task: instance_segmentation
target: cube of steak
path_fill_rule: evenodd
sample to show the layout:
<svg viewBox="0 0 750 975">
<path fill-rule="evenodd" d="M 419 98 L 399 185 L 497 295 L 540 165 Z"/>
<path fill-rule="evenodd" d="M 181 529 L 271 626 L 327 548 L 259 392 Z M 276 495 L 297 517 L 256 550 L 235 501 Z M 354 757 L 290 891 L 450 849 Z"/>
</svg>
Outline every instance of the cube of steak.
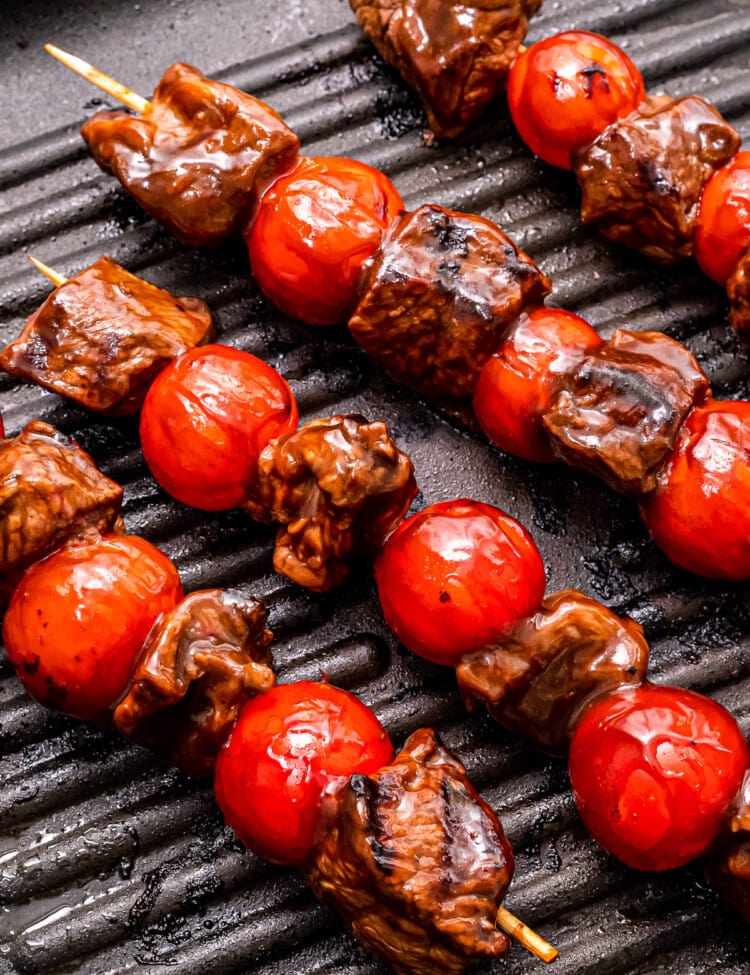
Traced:
<svg viewBox="0 0 750 975">
<path fill-rule="evenodd" d="M 399 975 L 457 974 L 479 959 L 499 957 L 509 949 L 509 939 L 495 927 L 496 914 L 512 877 L 513 855 L 497 816 L 473 789 L 460 762 L 440 743 L 434 731 L 422 728 L 411 736 L 393 763 L 370 775 L 353 775 L 341 791 L 324 799 L 321 824 L 304 873 L 316 897 L 336 908 L 350 925 L 355 936 L 376 955 L 388 962 Z"/>
<path fill-rule="evenodd" d="M 361 299 L 348 325 L 356 341 L 397 381 L 407 384 L 441 403 L 470 398 L 482 367 L 496 349 L 504 333 L 526 308 L 538 306 L 550 289 L 550 281 L 494 223 L 477 216 L 450 211 L 434 205 L 426 205 L 411 213 L 404 214 L 393 226 L 365 276 Z"/>
<path fill-rule="evenodd" d="M 481 702 L 500 725 L 527 738 L 540 748 L 554 754 L 565 754 L 579 719 L 586 707 L 597 697 L 623 685 L 640 683 L 645 680 L 649 651 L 641 626 L 627 618 L 621 618 L 599 603 L 574 590 L 565 590 L 545 598 L 539 611 L 529 618 L 520 622 L 504 637 L 492 645 L 464 657 L 456 669 L 459 685 L 469 707 Z"/>
<path fill-rule="evenodd" d="M 594 223 L 607 239 L 634 247 L 655 260 L 670 263 L 692 254 L 701 192 L 710 176 L 735 154 L 740 146 L 740 136 L 712 106 L 697 96 L 675 99 L 659 96 L 648 98 L 630 115 L 613 123 L 588 147 L 580 152 L 574 166 L 582 192 L 582 215 L 584 222 Z"/>
<path fill-rule="evenodd" d="M 107 257 L 101 257 L 95 263 L 56 289 L 29 319 L 21 335 L 0 354 L 0 368 L 13 375 L 28 379 L 89 409 L 112 415 L 127 415 L 138 411 L 154 378 L 171 361 L 182 353 L 209 340 L 212 329 L 211 315 L 205 303 L 195 298 L 177 297 L 131 274 Z"/>
<path fill-rule="evenodd" d="M 35 421 L 28 424 L 17 437 L 0 441 L 0 607 L 8 600 L 26 568 L 66 542 L 92 531 L 106 534 L 115 530 L 122 502 L 123 489 L 99 471 L 90 457 L 73 442 L 47 423 Z"/>
<path fill-rule="evenodd" d="M 563 378 L 560 390 L 542 419 L 554 452 L 562 461 L 593 473 L 619 492 L 640 496 L 655 488 L 657 474 L 671 452 L 680 428 L 690 410 L 709 394 L 708 382 L 696 360 L 685 347 L 659 332 L 632 332 L 617 330 L 606 344 L 586 356 L 572 373 Z"/>
<path fill-rule="evenodd" d="M 707 855 L 705 863 L 707 879 L 715 887 L 722 899 L 741 915 L 745 921 L 750 922 L 750 772 L 747 772 L 736 802 L 737 809 L 725 825 L 723 832 Z"/>
<path fill-rule="evenodd" d="M 244 506 L 257 520 L 281 522 L 274 555 L 274 569 L 299 584 L 315 591 L 325 591 L 341 583 L 349 574 L 349 562 L 358 557 L 375 555 L 404 517 L 417 491 L 411 459 L 396 446 L 383 422 L 369 422 L 359 415 L 336 416 L 310 421 L 294 433 L 271 441 L 260 455 L 256 483 L 249 486 L 249 499 Z"/>
<path fill-rule="evenodd" d="M 296 159 L 300 141 L 271 107 L 236 88 L 208 79 L 190 65 L 178 63 L 168 68 L 156 89 L 148 111 L 140 118 L 121 112 L 100 111 L 83 124 L 82 135 L 100 166 L 114 174 L 145 210 L 163 223 L 183 242 L 194 245 L 216 244 L 226 237 L 243 232 L 265 187 L 280 173 L 290 168 Z"/>
<path fill-rule="evenodd" d="M 727 284 L 727 290 L 730 301 L 730 322 L 738 337 L 745 342 L 750 342 L 750 246 L 743 252 L 737 266 Z"/>
<path fill-rule="evenodd" d="M 191 593 L 158 620 L 147 639 L 135 667 L 126 693 L 114 710 L 114 722 L 120 732 L 155 750 L 168 762 L 194 777 L 206 777 L 212 774 L 217 753 L 230 733 L 240 709 L 247 700 L 272 688 L 275 678 L 269 663 L 268 647 L 273 635 L 265 627 L 267 612 L 262 602 L 228 590 L 216 589 Z"/>
<path fill-rule="evenodd" d="M 398 69 L 406 82 L 416 89 L 424 104 L 431 129 L 439 136 L 454 137 L 466 129 L 504 89 L 508 73 L 527 31 L 528 19 L 540 8 L 542 0 L 478 0 L 461 4 L 439 0 L 350 0 L 350 4 L 367 36 L 385 60 Z"/>
</svg>

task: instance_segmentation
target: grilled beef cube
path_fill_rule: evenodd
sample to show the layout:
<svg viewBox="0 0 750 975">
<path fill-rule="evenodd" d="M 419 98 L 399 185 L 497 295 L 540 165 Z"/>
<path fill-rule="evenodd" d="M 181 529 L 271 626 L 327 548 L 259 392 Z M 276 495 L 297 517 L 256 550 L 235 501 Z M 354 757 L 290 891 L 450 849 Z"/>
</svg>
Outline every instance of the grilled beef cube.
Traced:
<svg viewBox="0 0 750 975">
<path fill-rule="evenodd" d="M 56 289 L 29 319 L 20 337 L 9 345 L 0 356 L 0 368 L 13 375 L 28 379 L 89 409 L 111 415 L 127 415 L 138 411 L 154 378 L 174 357 L 209 340 L 212 329 L 211 315 L 205 303 L 195 298 L 177 298 L 133 275 L 108 258 L 102 256 L 95 263 Z"/>
<path fill-rule="evenodd" d="M 745 776 L 744 782 L 737 799 L 737 807 L 723 832 L 705 860 L 706 874 L 709 881 L 716 889 L 724 901 L 740 914 L 744 920 L 750 922 L 750 771 Z"/>
<path fill-rule="evenodd" d="M 324 799 L 318 837 L 304 871 L 315 896 L 339 910 L 357 938 L 376 955 L 388 962 L 399 975 L 458 974 L 478 959 L 499 957 L 509 949 L 509 939 L 495 927 L 495 917 L 513 874 L 513 855 L 497 816 L 473 789 L 460 762 L 440 743 L 434 731 L 423 728 L 413 734 L 391 764 L 370 775 L 353 775 L 341 791 Z"/>
<path fill-rule="evenodd" d="M 541 304 L 551 284 L 532 262 L 494 223 L 477 216 L 450 211 L 434 205 L 426 205 L 396 220 L 365 276 L 361 300 L 348 325 L 356 341 L 397 381 L 409 385 L 442 404 L 470 398 L 482 367 L 496 349 L 504 333 L 525 309 Z"/>
<path fill-rule="evenodd" d="M 169 228 L 181 241 L 193 245 L 214 245 L 228 236 L 242 233 L 253 216 L 259 196 L 276 177 L 294 164 L 300 143 L 297 137 L 268 105 L 235 88 L 206 78 L 190 65 L 178 63 L 168 68 L 156 89 L 148 111 L 140 118 L 121 112 L 100 111 L 83 125 L 82 135 L 100 166 L 115 175 L 143 208 Z"/>
<path fill-rule="evenodd" d="M 659 332 L 632 332 L 617 330 L 609 342 L 585 356 L 573 372 L 564 377 L 560 389 L 542 420 L 554 452 L 562 461 L 597 475 L 618 492 L 641 496 L 655 488 L 657 474 L 670 455 L 680 428 L 690 410 L 709 394 L 708 381 L 694 357 L 685 347 Z"/>
<path fill-rule="evenodd" d="M 294 433 L 271 441 L 260 455 L 256 483 L 249 486 L 249 499 L 244 505 L 256 520 L 281 522 L 274 555 L 275 570 L 310 590 L 325 591 L 341 583 L 349 575 L 349 562 L 358 557 L 375 555 L 403 518 L 417 492 L 411 459 L 396 446 L 383 422 L 369 422 L 359 415 L 336 416 L 310 421 Z"/>
<path fill-rule="evenodd" d="M 240 709 L 247 700 L 272 688 L 275 678 L 269 663 L 268 646 L 273 635 L 265 627 L 267 612 L 262 602 L 231 591 L 217 589 L 193 592 L 157 622 L 148 637 L 135 667 L 126 693 L 114 710 L 114 722 L 121 733 L 155 750 L 168 762 L 195 777 L 209 777 L 212 773 L 217 753 L 230 733 Z"/>
<path fill-rule="evenodd" d="M 88 454 L 49 424 L 34 420 L 17 437 L 0 441 L 0 607 L 7 602 L 26 568 L 65 543 L 93 532 L 107 534 L 117 530 L 124 489 L 100 472 Z"/>
<path fill-rule="evenodd" d="M 740 147 L 740 136 L 712 106 L 697 96 L 675 99 L 660 96 L 648 98 L 630 115 L 613 123 L 588 147 L 579 154 L 574 166 L 582 192 L 582 215 L 584 222 L 595 223 L 604 237 L 637 249 L 657 261 L 671 263 L 693 254 L 700 197 L 705 183 Z"/>
<path fill-rule="evenodd" d="M 350 5 L 365 33 L 384 59 L 398 70 L 406 82 L 416 90 L 424 104 L 431 129 L 438 136 L 455 137 L 465 130 L 505 88 L 508 72 L 526 35 L 529 20 L 540 8 L 542 0 L 477 0 L 462 4 L 441 0 L 350 0 Z"/>
<path fill-rule="evenodd" d="M 640 625 L 627 618 L 621 618 L 599 603 L 574 590 L 565 590 L 545 598 L 538 612 L 517 624 L 508 634 L 492 645 L 465 656 L 457 668 L 458 683 L 469 708 L 482 704 L 500 725 L 527 738 L 540 748 L 553 754 L 564 754 L 583 710 L 596 698 L 624 685 L 641 683 L 645 679 L 649 650 Z"/>
<path fill-rule="evenodd" d="M 745 342 L 750 342 L 750 246 L 743 253 L 737 266 L 727 284 L 727 290 L 731 305 L 730 310 L 730 322 L 737 335 Z"/>
</svg>

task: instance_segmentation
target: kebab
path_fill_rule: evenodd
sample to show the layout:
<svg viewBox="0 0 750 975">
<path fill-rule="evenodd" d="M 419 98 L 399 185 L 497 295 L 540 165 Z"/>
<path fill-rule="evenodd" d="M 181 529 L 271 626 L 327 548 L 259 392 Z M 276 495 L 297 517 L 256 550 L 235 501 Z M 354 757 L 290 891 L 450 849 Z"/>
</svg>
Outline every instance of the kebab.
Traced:
<svg viewBox="0 0 750 975">
<path fill-rule="evenodd" d="M 326 684 L 307 681 L 277 686 L 270 664 L 266 609 L 260 601 L 227 589 L 204 590 L 185 597 L 173 562 L 145 539 L 125 534 L 118 514 L 123 490 L 96 469 L 90 456 L 45 423 L 35 422 L 15 438 L 0 443 L 0 485 L 6 500 L 0 538 L 12 548 L 23 537 L 25 571 L 14 591 L 2 625 L 7 654 L 24 686 L 37 700 L 71 716 L 115 728 L 195 777 L 215 777 L 216 796 L 226 817 L 249 847 L 275 862 L 302 866 L 316 894 L 338 907 L 360 941 L 404 975 L 423 975 L 439 956 L 447 971 L 460 973 L 476 959 L 504 955 L 511 942 L 495 925 L 503 925 L 541 958 L 551 962 L 558 953 L 500 905 L 513 873 L 513 855 L 497 816 L 472 788 L 461 764 L 428 728 L 414 733 L 397 756 L 377 717 L 351 694 Z M 53 518 L 40 518 L 24 504 L 32 496 L 70 502 Z M 39 527 L 33 543 L 15 529 L 14 508 Z M 23 459 L 11 475 L 3 461 Z M 355 908 L 351 885 L 360 882 Z M 442 849 L 445 860 L 424 855 Z"/>
<path fill-rule="evenodd" d="M 671 559 L 691 571 L 713 577 L 740 579 L 750 577 L 750 534 L 746 444 L 750 417 L 747 403 L 713 402 L 707 380 L 693 356 L 681 345 L 658 333 L 618 330 L 606 344 L 580 317 L 541 306 L 551 283 L 493 222 L 428 204 L 394 219 L 401 200 L 384 175 L 353 160 L 302 159 L 255 200 L 255 216 L 246 234 L 252 268 L 267 295 L 283 309 L 313 324 L 328 324 L 347 316 L 353 338 L 396 380 L 407 383 L 455 415 L 470 418 L 470 396 L 478 423 L 499 447 L 533 460 L 561 460 L 602 477 L 613 488 L 636 498 L 651 535 Z M 166 74 L 153 97 L 160 118 L 170 106 L 183 128 L 171 127 L 171 154 L 143 147 L 138 175 L 125 184 L 141 200 L 143 173 L 172 166 L 197 133 L 185 123 L 181 104 L 199 94 L 209 104 L 213 84 L 185 65 Z M 130 159 L 131 124 L 148 121 L 152 141 L 158 139 L 148 102 L 144 120 L 121 113 L 97 113 L 84 125 L 84 132 L 101 164 L 120 172 L 120 152 Z M 120 90 L 91 66 L 52 47 L 52 54 L 116 96 Z M 196 182 L 212 163 L 209 152 L 199 159 L 190 154 Z M 202 214 L 195 193 L 184 203 L 197 231 Z M 235 91 L 239 114 L 249 96 Z M 184 225 L 188 218 L 182 210 L 171 223 Z M 219 85 L 220 100 L 234 90 Z"/>
<path fill-rule="evenodd" d="M 344 581 L 353 560 L 372 557 L 405 514 L 417 490 L 411 462 L 392 440 L 384 423 L 350 415 L 311 420 L 298 429 L 298 408 L 289 386 L 277 371 L 255 356 L 220 344 L 206 344 L 213 324 L 207 307 L 198 299 L 177 298 L 136 277 L 105 257 L 69 280 L 36 260 L 35 265 L 58 286 L 28 321 L 22 333 L 0 356 L 0 365 L 12 374 L 25 376 L 79 404 L 107 415 L 127 415 L 141 408 L 140 433 L 145 459 L 159 484 L 179 501 L 208 511 L 242 506 L 255 520 L 281 522 L 273 563 L 278 571 L 309 589 L 322 592 Z"/>
</svg>

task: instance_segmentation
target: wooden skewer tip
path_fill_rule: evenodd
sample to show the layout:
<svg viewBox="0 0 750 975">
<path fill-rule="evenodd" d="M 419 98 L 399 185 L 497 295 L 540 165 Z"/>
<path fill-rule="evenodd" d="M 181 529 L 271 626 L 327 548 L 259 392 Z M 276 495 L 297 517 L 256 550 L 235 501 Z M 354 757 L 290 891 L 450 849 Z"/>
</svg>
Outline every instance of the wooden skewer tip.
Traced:
<svg viewBox="0 0 750 975">
<path fill-rule="evenodd" d="M 139 114 L 145 114 L 150 108 L 150 102 L 113 78 L 105 74 L 84 60 L 63 50 L 51 43 L 44 44 L 44 50 L 71 70 L 121 102 Z"/>
<path fill-rule="evenodd" d="M 67 282 L 67 278 L 52 268 L 48 266 L 31 255 L 28 255 L 28 259 L 34 266 L 38 270 L 54 284 L 58 287 Z"/>
<path fill-rule="evenodd" d="M 552 963 L 559 955 L 558 950 L 551 945 L 527 925 L 503 907 L 499 907 L 497 912 L 496 921 L 497 926 L 521 943 L 527 950 L 546 963 Z"/>
</svg>

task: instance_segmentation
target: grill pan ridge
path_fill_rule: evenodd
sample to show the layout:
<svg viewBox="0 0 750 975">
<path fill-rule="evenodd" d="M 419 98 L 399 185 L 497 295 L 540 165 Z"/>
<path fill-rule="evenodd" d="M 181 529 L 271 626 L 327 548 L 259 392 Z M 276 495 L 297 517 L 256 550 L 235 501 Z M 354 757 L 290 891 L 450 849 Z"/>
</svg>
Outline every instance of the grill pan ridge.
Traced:
<svg viewBox="0 0 750 975">
<path fill-rule="evenodd" d="M 76 0 L 57 6 L 35 0 L 7 6 L 0 64 L 7 126 L 0 136 L 0 343 L 7 343 L 50 288 L 25 262 L 29 252 L 69 275 L 105 253 L 159 286 L 207 300 L 217 316 L 221 341 L 251 351 L 281 370 L 297 395 L 303 419 L 347 409 L 385 420 L 415 462 L 422 504 L 464 495 L 498 504 L 528 525 L 544 556 L 550 589 L 575 586 L 641 621 L 651 642 L 655 679 L 709 692 L 733 711 L 746 733 L 750 730 L 750 603 L 747 587 L 707 582 L 670 567 L 646 537 L 633 505 L 573 470 L 537 467 L 502 454 L 383 377 L 340 329 L 316 330 L 285 319 L 262 298 L 250 278 L 241 244 L 209 253 L 187 250 L 140 211 L 112 179 L 98 171 L 77 134 L 81 120 L 102 103 L 96 93 L 41 53 L 47 39 L 85 56 L 147 96 L 170 60 L 183 60 L 265 99 L 298 131 L 308 154 L 346 154 L 385 169 L 409 204 L 429 201 L 496 219 L 554 279 L 553 301 L 582 314 L 600 328 L 658 328 L 685 342 L 703 363 L 718 396 L 748 398 L 748 361 L 728 329 L 722 293 L 688 266 L 665 270 L 599 240 L 578 222 L 575 181 L 531 159 L 514 134 L 502 104 L 457 143 L 427 148 L 420 137 L 424 122 L 418 103 L 362 39 L 344 0 L 293 1 L 281 17 L 271 0 L 113 2 Z M 91 727 L 45 711 L 27 697 L 3 656 L 0 660 L 0 974 L 214 973 L 268 975 L 384 972 L 313 898 L 297 873 L 270 866 L 243 849 L 222 822 L 209 790 L 157 765 L 147 752 Z M 236 512 L 209 515 L 187 510 L 156 489 L 139 452 L 136 423 L 94 418 L 51 395 L 1 375 L 0 402 L 9 434 L 38 416 L 76 437 L 108 474 L 125 485 L 127 527 L 163 547 L 178 565 L 186 589 L 229 584 L 268 600 L 279 680 L 327 677 L 363 696 L 399 744 L 416 726 L 435 725 L 505 824 L 518 861 L 507 904 L 560 948 L 559 975 L 686 975 L 750 971 L 750 931 L 718 904 L 696 869 L 646 877 L 616 864 L 587 836 L 574 811 L 563 763 L 546 759 L 461 705 L 452 673 L 418 660 L 400 649 L 381 619 L 370 576 L 364 569 L 339 591 L 321 598 L 292 587 L 270 569 L 273 532 Z M 712 100 L 747 140 L 750 135 L 750 1 L 740 0 L 549 0 L 530 28 L 532 40 L 569 27 L 608 32 L 634 56 L 652 89 L 676 95 L 697 92 Z M 516 947 L 504 960 L 476 971 L 521 975 L 541 965 Z"/>
</svg>

